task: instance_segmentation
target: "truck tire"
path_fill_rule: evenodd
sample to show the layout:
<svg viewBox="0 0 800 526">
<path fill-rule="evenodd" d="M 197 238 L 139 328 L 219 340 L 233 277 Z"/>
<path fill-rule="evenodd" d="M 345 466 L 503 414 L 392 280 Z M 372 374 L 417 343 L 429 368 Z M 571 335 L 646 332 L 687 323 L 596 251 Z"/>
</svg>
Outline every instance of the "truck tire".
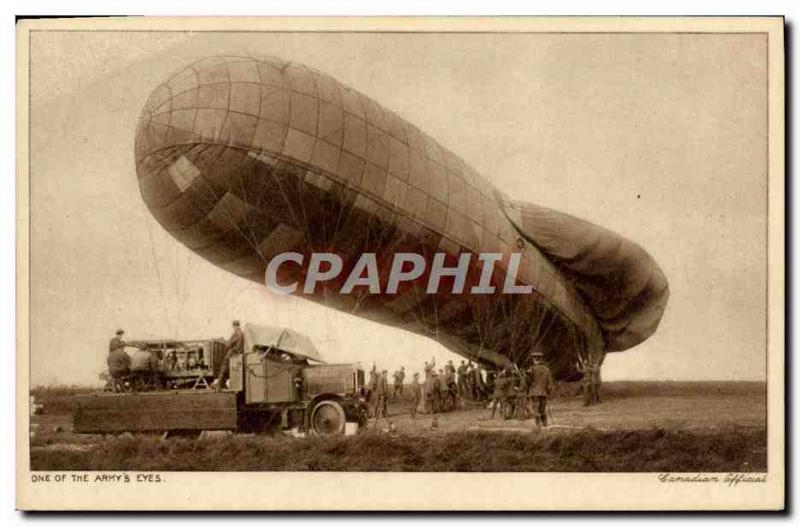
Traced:
<svg viewBox="0 0 800 526">
<path fill-rule="evenodd" d="M 336 400 L 323 400 L 314 406 L 310 418 L 311 428 L 314 433 L 318 435 L 327 435 L 342 434 L 344 430 L 346 418 L 344 409 Z"/>
</svg>

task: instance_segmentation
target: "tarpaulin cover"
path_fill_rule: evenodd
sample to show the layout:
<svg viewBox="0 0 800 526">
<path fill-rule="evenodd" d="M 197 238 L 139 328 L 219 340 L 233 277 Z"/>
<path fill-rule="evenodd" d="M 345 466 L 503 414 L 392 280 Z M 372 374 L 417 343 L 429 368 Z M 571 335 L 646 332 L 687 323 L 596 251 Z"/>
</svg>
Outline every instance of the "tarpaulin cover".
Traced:
<svg viewBox="0 0 800 526">
<path fill-rule="evenodd" d="M 247 323 L 244 330 L 248 348 L 254 345 L 258 345 L 266 347 L 273 347 L 297 356 L 324 363 L 324 361 L 315 345 L 308 337 L 291 329 L 287 328 L 276 327 Z"/>
</svg>

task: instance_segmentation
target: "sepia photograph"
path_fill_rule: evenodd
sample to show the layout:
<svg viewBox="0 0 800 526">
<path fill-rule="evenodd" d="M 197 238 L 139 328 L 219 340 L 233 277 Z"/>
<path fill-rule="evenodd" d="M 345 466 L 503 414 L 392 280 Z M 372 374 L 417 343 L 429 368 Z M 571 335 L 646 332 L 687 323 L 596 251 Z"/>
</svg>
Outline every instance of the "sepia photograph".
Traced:
<svg viewBox="0 0 800 526">
<path fill-rule="evenodd" d="M 17 500 L 22 509 L 392 509 L 397 510 L 610 509 L 781 509 L 784 501 L 784 129 L 783 18 L 330 18 L 137 18 L 23 20 L 18 23 Z M 284 490 L 259 494 L 242 490 L 278 481 Z"/>
</svg>

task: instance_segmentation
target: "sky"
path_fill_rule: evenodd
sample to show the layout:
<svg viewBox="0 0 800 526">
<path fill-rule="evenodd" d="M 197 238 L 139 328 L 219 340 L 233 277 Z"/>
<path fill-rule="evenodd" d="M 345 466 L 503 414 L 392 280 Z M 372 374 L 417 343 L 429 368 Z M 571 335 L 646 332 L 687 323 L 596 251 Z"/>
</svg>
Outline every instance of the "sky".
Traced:
<svg viewBox="0 0 800 526">
<path fill-rule="evenodd" d="M 298 298 L 275 296 L 202 260 L 164 232 L 148 213 L 139 194 L 133 158 L 134 133 L 138 116 L 150 92 L 173 72 L 206 55 L 261 52 L 310 65 L 359 90 L 421 128 L 511 196 L 580 216 L 636 241 L 655 257 L 670 282 L 671 298 L 660 327 L 650 339 L 629 351 L 608 355 L 603 370 L 604 379 L 765 380 L 766 194 L 766 41 L 764 35 L 722 34 L 485 34 L 33 32 L 31 40 L 30 119 L 31 261 L 31 384 L 93 384 L 104 367 L 108 339 L 122 326 L 130 339 L 228 337 L 231 319 L 291 327 L 309 335 L 329 361 L 421 370 L 423 360 L 461 360 L 432 340 L 334 311 Z"/>
</svg>

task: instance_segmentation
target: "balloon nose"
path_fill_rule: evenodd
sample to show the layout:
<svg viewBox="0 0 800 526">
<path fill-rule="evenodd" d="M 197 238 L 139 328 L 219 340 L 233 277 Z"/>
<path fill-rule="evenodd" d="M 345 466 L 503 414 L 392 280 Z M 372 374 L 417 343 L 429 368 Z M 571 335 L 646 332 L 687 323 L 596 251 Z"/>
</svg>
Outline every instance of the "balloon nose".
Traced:
<svg viewBox="0 0 800 526">
<path fill-rule="evenodd" d="M 170 127 L 170 112 L 162 110 L 163 106 L 168 104 L 169 99 L 160 102 L 155 96 L 162 97 L 169 92 L 168 88 L 162 84 L 148 100 L 140 115 L 136 133 L 135 151 L 137 163 L 152 154 L 167 147 Z"/>
<path fill-rule="evenodd" d="M 279 151 L 286 133 L 288 102 L 283 87 L 283 76 L 276 64 L 267 64 L 247 57 L 210 57 L 196 62 L 179 71 L 154 90 L 145 104 L 139 119 L 135 150 L 137 165 L 160 152 L 167 155 L 177 147 L 193 144 L 227 145 L 248 150 L 254 149 Z"/>
<path fill-rule="evenodd" d="M 152 93 L 145 104 L 140 115 L 136 135 L 135 151 L 137 163 L 159 152 L 177 145 L 196 141 L 197 137 L 193 130 L 195 107 L 195 101 L 191 100 L 189 105 L 184 100 L 189 95 L 194 99 L 195 90 L 190 88 L 186 92 L 187 86 L 176 84 L 174 79 L 181 76 L 177 75 L 166 83 L 158 86 Z"/>
</svg>

